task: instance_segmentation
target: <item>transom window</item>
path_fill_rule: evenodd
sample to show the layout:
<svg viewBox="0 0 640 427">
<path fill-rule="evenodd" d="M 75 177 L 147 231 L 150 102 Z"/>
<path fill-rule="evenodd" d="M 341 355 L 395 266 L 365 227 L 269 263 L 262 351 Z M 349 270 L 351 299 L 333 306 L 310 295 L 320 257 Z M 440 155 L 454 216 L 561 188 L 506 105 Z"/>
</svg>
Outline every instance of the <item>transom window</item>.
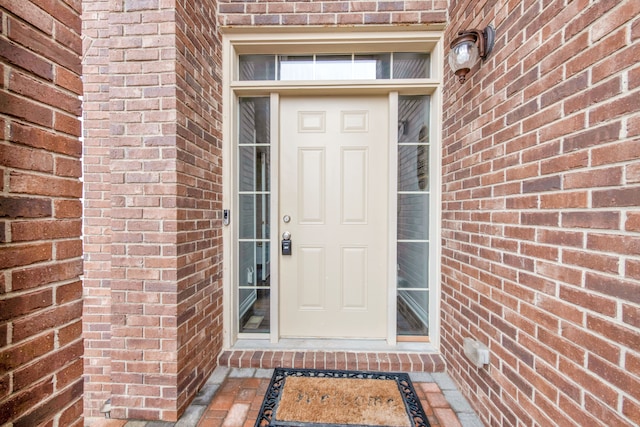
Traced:
<svg viewBox="0 0 640 427">
<path fill-rule="evenodd" d="M 300 55 L 239 55 L 239 81 L 287 81 L 310 80 L 377 80 L 400 79 L 421 79 L 430 77 L 430 57 L 429 53 L 407 52 L 394 52 L 390 53 L 362 54 L 322 54 Z"/>
</svg>

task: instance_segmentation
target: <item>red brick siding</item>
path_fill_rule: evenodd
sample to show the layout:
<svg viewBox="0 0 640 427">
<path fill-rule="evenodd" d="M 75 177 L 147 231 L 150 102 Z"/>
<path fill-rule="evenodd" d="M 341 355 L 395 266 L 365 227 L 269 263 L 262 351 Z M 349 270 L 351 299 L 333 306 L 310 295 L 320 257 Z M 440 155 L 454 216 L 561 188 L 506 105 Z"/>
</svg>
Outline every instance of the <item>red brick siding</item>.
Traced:
<svg viewBox="0 0 640 427">
<path fill-rule="evenodd" d="M 83 104 L 83 116 L 84 212 L 83 219 L 84 249 L 84 299 L 83 322 L 85 391 L 84 400 L 85 414 L 87 418 L 101 416 L 99 410 L 111 394 L 111 366 L 110 351 L 111 329 L 111 214 L 110 190 L 111 184 L 110 170 L 109 71 L 109 1 L 84 1 L 82 20 L 84 41 L 83 50 L 83 81 L 84 85 Z"/>
<path fill-rule="evenodd" d="M 192 1 L 178 5 L 176 27 L 177 59 L 176 79 L 177 89 L 177 156 L 180 161 L 177 168 L 177 203 L 178 215 L 177 230 L 178 338 L 178 412 L 183 411 L 217 365 L 217 358 L 222 348 L 222 143 L 221 133 L 222 107 L 221 41 L 215 23 L 215 1 Z"/>
<path fill-rule="evenodd" d="M 452 3 L 446 40 L 451 40 L 458 30 L 492 24 L 498 29 L 495 50 L 485 63 L 472 69 L 467 82 L 461 86 L 448 69 L 444 94 L 442 312 L 442 351 L 450 371 L 487 425 L 565 425 L 574 424 L 636 425 L 640 423 L 639 312 L 640 297 L 638 215 L 640 188 L 638 177 L 640 104 L 640 67 L 637 61 L 640 45 L 640 2 L 572 1 L 487 2 L 465 1 Z M 491 348 L 491 367 L 474 369 L 461 353 L 462 338 L 469 336 L 479 339 Z"/>
<path fill-rule="evenodd" d="M 84 314 L 87 392 L 85 399 L 85 416 L 96 418 L 103 403 L 111 397 L 112 417 L 175 421 L 214 368 L 221 345 L 221 246 L 219 228 L 221 169 L 219 130 L 221 101 L 219 40 L 216 31 L 213 4 L 195 3 L 177 7 L 151 2 L 85 2 L 84 25 L 86 36 L 84 70 L 86 86 L 85 125 L 86 211 L 85 218 L 87 299 Z"/>
<path fill-rule="evenodd" d="M 82 286 L 79 278 L 82 273 L 81 206 L 80 123 L 82 84 L 80 77 L 81 65 L 80 11 L 78 2 L 39 2 L 9 0 L 0 5 L 1 30 L 0 35 L 0 281 L 0 424 L 18 426 L 53 425 L 82 426 Z"/>
<path fill-rule="evenodd" d="M 112 416 L 117 418 L 175 420 L 178 416 L 176 405 L 178 348 L 177 326 L 176 237 L 176 172 L 177 168 L 175 110 L 175 15 L 172 6 L 151 2 L 110 2 L 108 17 L 108 145 L 108 192 L 103 193 L 110 211 L 110 253 L 110 299 L 109 373 Z"/>
<path fill-rule="evenodd" d="M 253 1 L 219 0 L 219 24 L 227 26 L 260 26 L 317 25 L 321 26 L 330 25 L 339 25 L 343 26 L 364 25 L 444 23 L 447 17 L 447 1 L 441 0 L 381 1 L 279 1 L 263 0 Z"/>
<path fill-rule="evenodd" d="M 87 94 L 93 103 L 84 113 L 92 116 L 87 125 L 86 145 L 91 148 L 86 165 L 87 176 L 91 178 L 87 186 L 88 212 L 85 218 L 87 240 L 93 253 L 88 254 L 87 277 L 91 279 L 87 284 L 88 301 L 85 311 L 85 333 L 87 337 L 87 386 L 90 391 L 85 400 L 86 417 L 95 417 L 106 398 L 111 398 L 113 416 L 119 418 L 176 420 L 178 415 L 176 406 L 177 380 L 176 267 L 176 202 L 175 93 L 175 15 L 172 7 L 162 8 L 157 2 L 99 3 L 85 2 L 85 28 L 88 34 L 85 75 L 93 84 Z"/>
<path fill-rule="evenodd" d="M 272 369 L 278 367 L 285 367 L 315 369 L 364 370 L 390 372 L 388 371 L 420 372 L 443 372 L 445 367 L 444 361 L 439 354 L 391 352 L 370 352 L 366 353 L 358 352 L 311 350 L 307 351 L 243 350 L 227 350 L 222 352 L 219 358 L 220 365 L 232 368 L 253 368 Z"/>
</svg>

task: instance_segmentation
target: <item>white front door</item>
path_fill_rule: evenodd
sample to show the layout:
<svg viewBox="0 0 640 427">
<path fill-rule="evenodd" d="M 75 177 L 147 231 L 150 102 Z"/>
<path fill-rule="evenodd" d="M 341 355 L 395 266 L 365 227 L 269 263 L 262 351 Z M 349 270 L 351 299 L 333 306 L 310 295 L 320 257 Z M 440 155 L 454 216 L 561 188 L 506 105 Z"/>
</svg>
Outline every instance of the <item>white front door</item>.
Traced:
<svg viewBox="0 0 640 427">
<path fill-rule="evenodd" d="M 280 255 L 280 329 L 282 337 L 317 338 L 386 338 L 387 331 L 388 223 L 388 97 L 306 97 L 302 98 L 280 98 L 280 201 L 279 212 L 280 230 L 291 233 L 291 255 Z"/>
</svg>

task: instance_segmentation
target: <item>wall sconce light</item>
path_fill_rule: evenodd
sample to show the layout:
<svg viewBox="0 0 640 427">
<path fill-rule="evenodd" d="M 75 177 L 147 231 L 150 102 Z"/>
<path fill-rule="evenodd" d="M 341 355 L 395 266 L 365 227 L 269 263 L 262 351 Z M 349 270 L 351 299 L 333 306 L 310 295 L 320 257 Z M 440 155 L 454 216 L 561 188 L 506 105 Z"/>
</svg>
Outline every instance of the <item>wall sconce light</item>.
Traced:
<svg viewBox="0 0 640 427">
<path fill-rule="evenodd" d="M 495 38 L 495 29 L 490 25 L 483 30 L 473 29 L 458 32 L 458 36 L 451 42 L 448 60 L 450 66 L 459 79 L 460 83 L 464 83 L 466 79 L 466 75 L 479 57 L 483 60 L 487 58 L 493 49 Z"/>
</svg>

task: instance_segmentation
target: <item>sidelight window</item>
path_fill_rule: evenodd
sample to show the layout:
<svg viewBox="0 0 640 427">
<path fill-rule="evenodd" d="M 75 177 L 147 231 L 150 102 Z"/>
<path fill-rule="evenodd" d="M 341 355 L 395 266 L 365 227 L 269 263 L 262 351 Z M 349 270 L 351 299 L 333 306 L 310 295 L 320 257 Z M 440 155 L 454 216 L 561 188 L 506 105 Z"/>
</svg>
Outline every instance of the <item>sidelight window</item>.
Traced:
<svg viewBox="0 0 640 427">
<path fill-rule="evenodd" d="M 247 333 L 268 333 L 270 329 L 270 269 L 271 265 L 270 234 L 270 203 L 271 199 L 270 166 L 271 145 L 270 136 L 270 114 L 268 97 L 239 98 L 239 123 L 237 143 L 238 173 L 238 271 L 237 275 L 239 331 Z"/>
<path fill-rule="evenodd" d="M 397 212 L 397 335 L 424 336 L 429 335 L 428 309 L 429 305 L 429 225 L 430 213 L 429 150 L 430 146 L 429 135 L 430 96 L 398 96 L 398 169 Z"/>
</svg>

